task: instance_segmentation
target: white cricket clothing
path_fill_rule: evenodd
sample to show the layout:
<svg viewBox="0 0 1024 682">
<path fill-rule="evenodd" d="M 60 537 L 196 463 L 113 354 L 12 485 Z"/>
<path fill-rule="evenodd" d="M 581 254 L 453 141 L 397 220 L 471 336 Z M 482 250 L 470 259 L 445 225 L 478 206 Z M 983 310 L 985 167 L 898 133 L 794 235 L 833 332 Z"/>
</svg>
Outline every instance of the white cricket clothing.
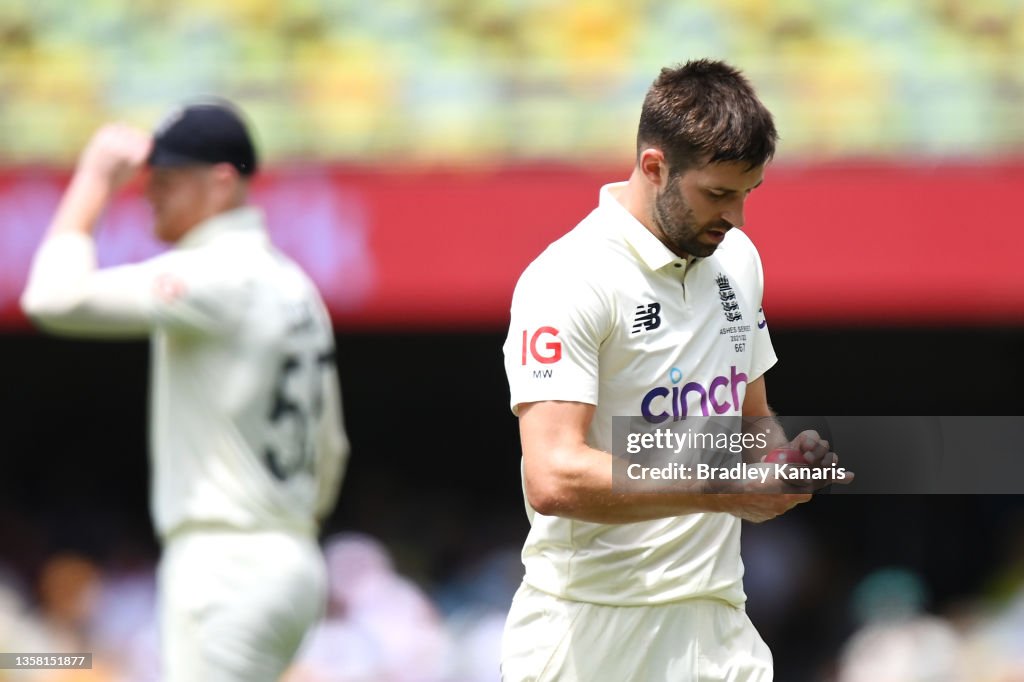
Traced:
<svg viewBox="0 0 1024 682">
<path fill-rule="evenodd" d="M 204 529 L 174 537 L 167 543 L 158 572 L 162 650 L 163 682 L 277 682 L 295 655 L 307 631 L 322 617 L 326 600 L 326 567 L 316 540 L 291 533 Z"/>
<path fill-rule="evenodd" d="M 333 506 L 349 449 L 342 425 L 340 393 L 334 363 L 333 333 L 328 314 L 316 288 L 302 270 L 270 244 L 259 209 L 246 207 L 218 215 L 191 230 L 171 251 L 139 264 L 97 269 L 94 240 L 82 234 L 57 235 L 45 241 L 36 256 L 22 301 L 24 311 L 45 329 L 72 336 L 119 337 L 152 335 L 151 419 L 152 511 L 158 533 L 164 539 L 193 524 L 245 530 L 283 530 L 314 536 L 318 520 Z"/>
<path fill-rule="evenodd" d="M 651 424 L 687 415 L 740 416 L 747 384 L 760 376 L 777 361 L 761 311 L 763 272 L 757 250 L 742 231 L 732 228 L 711 257 L 687 260 L 677 257 L 614 198 L 624 183 L 602 187 L 599 206 L 573 230 L 549 246 L 523 273 L 513 295 L 510 331 L 503 350 L 513 412 L 522 403 L 551 400 L 583 402 L 597 407 L 586 441 L 593 448 L 612 452 L 612 417 L 644 417 Z M 607 525 L 538 514 L 528 508 L 532 526 L 523 550 L 527 585 L 568 600 L 623 606 L 655 604 L 687 599 L 716 599 L 734 605 L 744 604 L 739 518 L 726 513 L 696 513 L 638 523 Z"/>
<path fill-rule="evenodd" d="M 502 642 L 501 682 L 772 682 L 773 664 L 772 654 L 754 627 L 744 609 L 715 600 L 694 599 L 654 606 L 614 606 L 564 600 L 523 584 L 514 597 Z"/>
</svg>

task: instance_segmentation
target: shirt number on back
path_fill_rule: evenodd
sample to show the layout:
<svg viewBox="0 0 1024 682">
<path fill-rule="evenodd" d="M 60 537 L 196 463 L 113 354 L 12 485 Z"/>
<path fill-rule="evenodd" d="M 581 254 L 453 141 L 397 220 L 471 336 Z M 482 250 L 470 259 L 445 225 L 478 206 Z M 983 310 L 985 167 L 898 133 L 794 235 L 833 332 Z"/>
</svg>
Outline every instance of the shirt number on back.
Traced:
<svg viewBox="0 0 1024 682">
<path fill-rule="evenodd" d="M 297 354 L 286 355 L 282 360 L 273 389 L 268 417 L 272 435 L 273 443 L 266 446 L 263 453 L 264 462 L 273 476 L 280 481 L 286 481 L 299 472 L 314 475 L 315 452 L 313 437 L 315 426 L 323 411 L 323 371 L 334 362 L 334 351 L 328 351 L 311 357 L 303 358 Z"/>
</svg>

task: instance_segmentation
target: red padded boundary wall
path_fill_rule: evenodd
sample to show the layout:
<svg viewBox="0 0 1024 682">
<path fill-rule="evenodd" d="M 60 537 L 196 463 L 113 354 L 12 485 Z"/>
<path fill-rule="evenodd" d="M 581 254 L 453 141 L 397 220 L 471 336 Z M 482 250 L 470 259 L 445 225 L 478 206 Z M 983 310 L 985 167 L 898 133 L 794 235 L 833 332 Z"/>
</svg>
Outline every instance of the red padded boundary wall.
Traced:
<svg viewBox="0 0 1024 682">
<path fill-rule="evenodd" d="M 916 325 L 921 324 L 1018 325 L 1024 323 L 1024 230 L 1016 201 L 1024 195 L 1024 164 L 933 167 L 849 164 L 811 167 L 770 166 L 765 183 L 749 200 L 746 230 L 761 251 L 766 273 L 766 313 L 773 324 L 827 325 L 846 324 Z M 625 178 L 630 168 L 594 169 L 541 166 L 466 170 L 407 170 L 393 173 L 348 167 L 280 168 L 261 177 L 256 189 L 256 202 L 271 204 L 275 239 L 309 269 L 323 290 L 339 327 L 356 328 L 500 327 L 506 323 L 511 293 L 520 271 L 552 240 L 565 232 L 593 208 L 600 184 Z M 50 171 L 0 170 L 0 323 L 9 328 L 25 325 L 15 303 L 33 253 L 67 174 Z M 107 243 L 100 241 L 100 258 L 110 264 L 147 256 L 158 249 L 148 238 L 137 189 L 120 200 L 120 220 Z"/>
</svg>

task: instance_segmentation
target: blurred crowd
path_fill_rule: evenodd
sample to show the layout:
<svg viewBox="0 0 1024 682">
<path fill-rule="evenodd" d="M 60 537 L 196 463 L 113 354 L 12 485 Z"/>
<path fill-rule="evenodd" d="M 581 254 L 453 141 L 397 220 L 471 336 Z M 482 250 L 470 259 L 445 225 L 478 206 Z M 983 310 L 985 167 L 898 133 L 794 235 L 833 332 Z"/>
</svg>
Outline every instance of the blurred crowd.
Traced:
<svg viewBox="0 0 1024 682">
<path fill-rule="evenodd" d="M 772 645 L 776 666 L 776 679 L 806 682 L 1024 682 L 1024 526 L 1018 518 L 1014 531 L 1001 538 L 999 565 L 981 566 L 982 584 L 974 588 L 959 584 L 958 594 L 940 599 L 933 592 L 943 568 L 923 569 L 897 563 L 889 564 L 879 555 L 868 561 L 869 569 L 844 570 L 839 554 L 826 549 L 802 523 L 781 521 L 744 527 L 743 550 L 748 611 L 763 637 Z M 959 545 L 950 551 L 967 564 L 984 560 L 968 556 L 966 548 Z M 895 541 L 913 545 L 909 524 L 894 535 Z M 857 545 L 851 537 L 845 540 L 854 543 L 850 553 L 874 554 L 875 548 Z"/>
<path fill-rule="evenodd" d="M 491 552 L 430 595 L 415 582 L 399 573 L 386 546 L 363 533 L 341 533 L 328 538 L 325 547 L 329 579 L 329 604 L 323 621 L 309 637 L 284 682 L 498 682 L 497 664 L 501 633 L 509 602 L 523 575 L 517 550 Z M 159 682 L 159 653 L 157 637 L 155 567 L 151 561 L 136 562 L 131 565 L 106 566 L 78 553 L 57 553 L 46 559 L 35 585 L 26 585 L 13 571 L 0 571 L 0 652 L 92 652 L 92 670 L 58 671 L 0 670 L 0 682 Z"/>
<path fill-rule="evenodd" d="M 970 602 L 946 606 L 940 616 L 929 612 L 928 580 L 907 567 L 882 567 L 861 577 L 852 590 L 837 589 L 814 552 L 815 542 L 799 524 L 774 522 L 745 530 L 746 585 L 754 620 L 775 649 L 779 679 L 821 682 L 1017 682 L 1024 677 L 1024 542 L 994 574 L 993 593 L 974 596 Z M 344 532 L 329 537 L 325 543 L 330 589 L 326 617 L 306 641 L 297 660 L 283 682 L 497 682 L 501 632 L 508 606 L 523 573 L 516 549 L 494 550 L 431 593 L 400 572 L 386 546 L 366 533 Z M 150 561 L 105 566 L 77 553 L 57 553 L 46 559 L 35 585 L 26 585 L 10 570 L 0 577 L 0 652 L 93 652 L 93 669 L 85 671 L 0 671 L 1 682 L 159 682 L 154 567 Z M 839 647 L 830 647 L 825 634 L 806 619 L 788 635 L 784 621 L 800 611 L 800 603 L 821 599 L 810 608 L 827 618 L 829 605 L 837 608 L 838 618 L 851 623 Z"/>
<path fill-rule="evenodd" d="M 695 57 L 726 58 L 745 70 L 777 117 L 786 159 L 862 156 L 987 157 L 1024 152 L 1024 3 L 1020 0 L 726 0 L 687 3 L 670 0 L 478 0 L 378 0 L 370 3 L 353 0 L 241 0 L 164 2 L 160 0 L 16 0 L 0 3 L 0 163 L 68 163 L 96 124 L 114 116 L 149 127 L 183 98 L 215 94 L 239 101 L 254 119 L 268 157 L 275 161 L 309 161 L 476 163 L 516 160 L 617 161 L 628 158 L 643 94 L 661 66 Z"/>
</svg>

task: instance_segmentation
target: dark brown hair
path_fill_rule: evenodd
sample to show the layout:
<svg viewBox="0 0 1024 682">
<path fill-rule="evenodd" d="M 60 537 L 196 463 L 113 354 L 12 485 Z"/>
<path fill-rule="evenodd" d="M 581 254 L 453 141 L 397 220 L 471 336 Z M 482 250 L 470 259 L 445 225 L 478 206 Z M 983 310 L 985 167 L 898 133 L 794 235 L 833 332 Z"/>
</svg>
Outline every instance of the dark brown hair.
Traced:
<svg viewBox="0 0 1024 682">
<path fill-rule="evenodd" d="M 654 146 L 662 150 L 674 175 L 701 164 L 733 161 L 746 162 L 751 169 L 772 159 L 778 136 L 770 113 L 760 101 L 747 79 L 736 69 L 723 62 L 701 59 L 673 68 L 664 68 L 648 91 L 643 104 L 637 136 L 637 156 L 645 148 Z"/>
</svg>

